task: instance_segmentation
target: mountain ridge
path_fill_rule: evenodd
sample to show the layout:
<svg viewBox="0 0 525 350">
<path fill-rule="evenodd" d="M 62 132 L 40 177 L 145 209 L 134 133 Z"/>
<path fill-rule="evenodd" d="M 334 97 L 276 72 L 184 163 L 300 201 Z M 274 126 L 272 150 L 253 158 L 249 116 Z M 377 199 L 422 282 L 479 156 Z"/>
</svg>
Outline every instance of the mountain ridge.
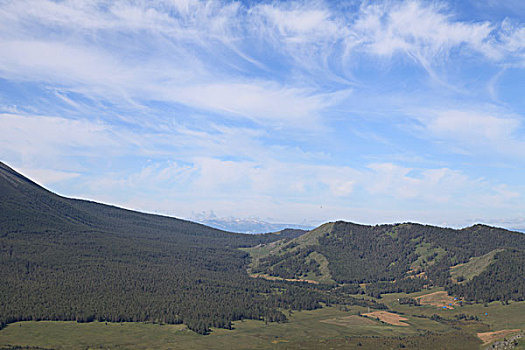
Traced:
<svg viewBox="0 0 525 350">
<path fill-rule="evenodd" d="M 356 298 L 351 294 L 364 293 L 375 299 L 386 293 L 416 291 L 438 285 L 453 294 L 475 301 L 520 300 L 525 299 L 525 235 L 480 223 L 459 230 L 415 223 L 386 224 L 373 226 L 339 221 L 327 223 L 307 232 L 294 229 L 258 235 L 227 232 L 177 218 L 137 212 L 91 201 L 62 197 L 44 188 L 0 162 L 0 280 L 0 328 L 11 322 L 26 320 L 74 320 L 78 322 L 101 321 L 144 321 L 185 324 L 197 333 L 206 334 L 214 327 L 230 329 L 232 322 L 246 318 L 271 322 L 286 322 L 285 310 L 312 310 L 329 304 L 358 305 L 381 309 L 387 308 L 374 299 Z M 476 274 L 464 283 L 455 283 L 463 276 L 451 276 L 451 267 L 495 250 L 502 248 L 476 266 Z M 274 281 L 249 276 L 279 277 Z M 299 282 L 315 280 L 319 284 Z"/>
<path fill-rule="evenodd" d="M 253 259 L 250 268 L 250 272 L 276 277 L 292 279 L 307 279 L 315 281 L 330 278 L 337 284 L 369 284 L 366 289 L 369 294 L 378 297 L 382 292 L 403 291 L 418 291 L 426 285 L 439 286 L 463 295 L 469 286 L 480 281 L 469 281 L 459 287 L 453 283 L 450 268 L 494 251 L 495 259 L 502 257 L 517 262 L 525 255 L 525 234 L 482 224 L 477 224 L 460 229 L 444 228 L 428 225 L 409 223 L 368 226 L 340 221 L 324 224 L 302 236 L 289 240 L 281 240 L 248 249 Z M 518 288 L 513 297 L 520 299 L 525 298 L 525 280 L 516 269 Z M 314 253 L 318 262 L 320 257 L 328 262 L 329 276 L 321 271 L 321 264 L 313 263 Z M 495 292 L 484 295 L 485 299 L 511 298 Z M 504 283 L 499 282 L 495 289 L 504 290 Z M 491 263 L 483 266 L 486 270 L 492 268 Z M 476 277 L 483 278 L 483 269 Z M 306 235 L 310 235 L 310 240 L 305 240 Z M 504 265 L 500 259 L 497 265 Z M 516 249 L 516 253 L 507 253 Z"/>
<path fill-rule="evenodd" d="M 238 248 L 270 242 L 285 237 L 296 237 L 298 232 L 286 230 L 278 234 L 250 235 L 226 232 L 188 221 L 152 214 L 141 213 L 91 201 L 71 199 L 54 194 L 0 162 L 0 281 L 0 328 L 15 321 L 30 320 L 125 321 L 150 321 L 168 323 L 185 323 L 190 329 L 202 334 L 209 333 L 210 327 L 231 328 L 231 322 L 244 318 L 266 320 L 270 322 L 287 320 L 277 305 L 289 308 L 318 308 L 323 297 L 315 291 L 293 286 L 282 287 L 281 283 L 250 278 L 244 269 L 249 256 Z M 292 297 L 300 291 L 301 297 Z"/>
<path fill-rule="evenodd" d="M 68 201 L 74 201 L 88 205 L 93 204 L 99 206 L 105 206 L 108 210 L 115 209 L 126 212 L 161 218 L 172 219 L 197 225 L 201 225 L 216 230 L 236 234 L 243 232 L 234 232 L 225 230 L 221 228 L 213 227 L 197 221 L 189 220 L 161 214 L 147 213 L 131 209 L 123 208 L 113 204 L 101 203 L 94 200 L 73 198 L 60 195 L 49 190 L 28 178 L 14 170 L 6 164 L 0 161 L 0 177 L 14 185 L 15 187 L 21 184 L 33 186 L 33 189 L 44 192 Z M 289 229 L 310 232 L 324 225 L 341 223 L 367 227 L 388 226 L 411 225 L 420 225 L 429 226 L 446 229 L 452 229 L 454 228 L 419 223 L 410 221 L 405 222 L 378 224 L 367 225 L 343 220 L 334 220 L 336 221 L 327 222 L 309 230 L 306 230 L 302 228 L 288 227 L 273 232 L 280 232 Z M 482 223 L 476 223 L 456 230 L 464 230 L 477 227 L 481 227 L 505 230 L 509 232 L 524 233 L 519 230 L 514 230 L 486 224 Z M 5 201 L 5 189 L 1 188 L 4 199 Z M 274 224 L 277 225 L 285 225 L 283 224 Z M 7 172 L 10 176 L 6 176 Z"/>
</svg>

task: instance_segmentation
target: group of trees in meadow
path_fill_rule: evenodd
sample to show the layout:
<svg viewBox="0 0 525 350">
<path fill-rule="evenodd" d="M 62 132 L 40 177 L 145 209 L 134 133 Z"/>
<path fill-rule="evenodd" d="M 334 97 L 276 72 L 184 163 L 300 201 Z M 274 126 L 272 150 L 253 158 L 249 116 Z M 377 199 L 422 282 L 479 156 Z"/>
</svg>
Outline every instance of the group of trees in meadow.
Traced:
<svg viewBox="0 0 525 350">
<path fill-rule="evenodd" d="M 376 298 L 381 298 L 381 294 L 390 293 L 401 293 L 399 292 L 412 293 L 418 291 L 422 289 L 424 285 L 428 284 L 428 281 L 422 278 L 406 278 L 401 280 L 392 282 L 388 281 L 382 281 L 371 283 L 366 286 L 366 294 Z"/>
</svg>

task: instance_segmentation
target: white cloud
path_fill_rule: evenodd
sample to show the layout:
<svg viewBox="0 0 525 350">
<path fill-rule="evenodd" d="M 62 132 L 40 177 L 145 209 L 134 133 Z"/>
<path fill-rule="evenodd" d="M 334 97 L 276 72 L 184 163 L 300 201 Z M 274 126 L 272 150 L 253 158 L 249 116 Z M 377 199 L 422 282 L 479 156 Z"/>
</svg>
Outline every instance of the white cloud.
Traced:
<svg viewBox="0 0 525 350">
<path fill-rule="evenodd" d="M 219 4 L 196 2 L 179 7 L 166 3 L 157 8 L 119 2 L 112 3 L 106 11 L 100 9 L 105 7 L 76 1 L 60 3 L 39 2 L 27 13 L 21 9 L 33 4 L 12 4 L 0 13 L 0 19 L 8 19 L 14 24 L 0 38 L 0 46 L 5 54 L 0 57 L 0 74 L 8 79 L 45 82 L 61 86 L 65 90 L 79 92 L 96 100 L 109 99 L 119 104 L 124 100 L 136 105 L 153 100 L 184 104 L 201 109 L 232 115 L 278 126 L 301 120 L 298 126 L 309 127 L 315 123 L 319 112 L 324 108 L 335 103 L 343 94 L 320 92 L 310 87 L 283 84 L 275 79 L 261 79 L 217 71 L 217 67 L 230 65 L 231 57 L 223 57 L 227 49 L 252 63 L 257 62 L 236 47 L 238 32 L 236 16 L 239 12 L 239 4 Z M 49 26 L 55 26 L 48 38 L 42 39 L 26 26 L 27 15 L 35 18 L 34 26 L 49 33 Z M 97 34 L 101 42 L 92 42 L 93 30 L 103 31 Z M 144 29 L 149 35 L 139 31 Z M 130 40 L 130 36 L 139 40 Z"/>
<path fill-rule="evenodd" d="M 507 65 L 511 66 L 516 65 L 519 67 L 525 67 L 525 25 L 513 23 L 506 19 L 501 25 L 500 42 L 497 48 L 502 52 L 509 58 Z"/>
<path fill-rule="evenodd" d="M 131 197 L 136 196 L 141 193 L 149 193 L 152 198 L 157 198 L 158 193 L 173 194 L 184 191 L 181 189 L 191 184 L 193 177 L 197 175 L 197 170 L 194 166 L 179 164 L 177 162 L 169 161 L 162 164 L 150 162 L 139 171 L 135 173 L 130 173 L 125 176 L 118 172 L 111 173 L 100 176 L 95 175 L 86 179 L 85 184 L 89 190 L 84 189 L 85 192 L 84 197 L 89 197 L 89 192 L 99 195 L 112 191 L 116 193 L 127 193 L 126 197 Z M 108 200 L 111 201 L 110 196 Z"/>
<path fill-rule="evenodd" d="M 71 45 L 60 42 L 24 40 L 2 40 L 0 44 L 4 53 L 0 59 L 0 70 L 4 76 L 11 79 L 45 81 L 68 85 L 109 85 L 112 81 L 118 87 L 130 82 L 132 76 L 122 68 L 119 62 L 97 49 Z"/>
<path fill-rule="evenodd" d="M 519 121 L 515 119 L 502 118 L 487 114 L 471 113 L 463 111 L 452 111 L 439 112 L 436 118 L 432 119 L 427 125 L 430 130 L 441 136 L 449 135 L 452 137 L 474 139 L 485 141 L 498 141 L 509 137 L 512 132 L 519 126 Z"/>
<path fill-rule="evenodd" d="M 119 173 L 108 174 L 91 181 L 89 187 L 94 194 L 102 194 L 110 190 L 129 193 L 140 192 L 148 192 L 160 194 L 164 198 L 174 197 L 178 199 L 189 200 L 188 206 L 196 201 L 205 199 L 219 201 L 229 198 L 241 201 L 250 198 L 265 198 L 265 202 L 272 197 L 279 202 L 284 203 L 290 200 L 303 200 L 309 203 L 316 192 L 320 198 L 346 198 L 352 194 L 358 172 L 350 168 L 345 167 L 308 165 L 300 163 L 291 163 L 265 159 L 259 161 L 251 160 L 236 161 L 205 157 L 197 157 L 190 161 L 168 162 L 159 162 L 150 164 L 135 174 Z"/>
<path fill-rule="evenodd" d="M 428 210 L 443 213 L 434 217 L 450 218 L 457 213 L 459 221 L 455 224 L 465 224 L 466 215 L 477 213 L 481 216 L 494 215 L 494 213 L 508 213 L 520 208 L 524 194 L 522 189 L 491 181 L 481 177 L 477 178 L 469 176 L 462 171 L 445 168 L 415 169 L 389 163 L 378 163 L 369 165 L 371 172 L 365 173 L 366 177 L 362 179 L 361 185 L 365 187 L 373 198 L 383 198 L 384 203 L 393 203 L 400 214 L 406 205 L 401 203 L 410 203 L 406 209 L 408 211 L 416 209 L 420 205 Z M 387 200 L 387 198 L 393 198 L 394 202 Z"/>
<path fill-rule="evenodd" d="M 291 3 L 283 5 L 277 4 L 256 6 L 251 12 L 257 16 L 261 16 L 263 23 L 259 23 L 260 27 L 265 24 L 269 26 L 264 30 L 264 34 L 273 33 L 273 40 L 282 41 L 295 44 L 311 44 L 316 42 L 321 45 L 328 41 L 333 41 L 344 38 L 348 32 L 328 9 L 320 7 L 317 8 L 311 4 Z"/>
<path fill-rule="evenodd" d="M 442 6 L 435 3 L 425 4 L 419 1 L 406 1 L 404 2 L 384 2 L 376 4 L 362 6 L 360 15 L 355 24 L 356 36 L 361 38 L 361 45 L 375 54 L 390 56 L 398 52 L 403 53 L 418 61 L 425 66 L 430 64 L 437 59 L 441 59 L 449 54 L 452 49 L 465 46 L 492 58 L 498 56 L 497 52 L 490 47 L 489 36 L 494 29 L 490 22 L 471 23 L 456 21 L 445 10 Z"/>
<path fill-rule="evenodd" d="M 112 96 L 116 100 L 129 97 L 136 99 L 143 98 L 175 102 L 201 109 L 231 114 L 264 123 L 269 121 L 278 125 L 301 121 L 296 127 L 310 127 L 315 124 L 320 111 L 344 97 L 348 92 L 344 91 L 337 93 L 319 93 L 310 89 L 288 87 L 275 83 L 260 81 L 205 83 L 196 86 L 192 81 L 196 72 L 189 72 L 177 69 L 158 67 L 153 64 L 137 68 L 117 61 L 105 53 L 82 48 L 77 48 L 59 43 L 18 41 L 0 43 L 7 53 L 0 58 L 0 70 L 6 77 L 22 80 L 37 80 L 69 85 L 73 91 L 78 91 L 97 99 Z"/>
<path fill-rule="evenodd" d="M 207 85 L 178 87 L 174 89 L 168 89 L 163 93 L 173 96 L 173 99 L 198 108 L 217 110 L 248 117 L 257 121 L 271 120 L 281 124 L 288 124 L 292 122 L 296 122 L 295 126 L 301 128 L 315 124 L 320 111 L 346 95 L 346 91 L 334 94 L 318 94 L 304 89 L 286 88 L 273 84 L 261 83 L 259 84 L 213 84 Z"/>
<path fill-rule="evenodd" d="M 453 141 L 448 143 L 463 150 L 463 152 L 488 154 L 497 154 L 506 156 L 521 157 L 525 155 L 525 141 L 519 137 L 519 131 L 523 124 L 522 119 L 515 115 L 506 115 L 506 113 L 496 110 L 492 111 L 489 110 L 481 112 L 477 111 L 457 110 L 423 111 L 416 118 L 422 123 L 424 135 L 430 135 L 433 139 Z"/>
<path fill-rule="evenodd" d="M 198 36 L 218 38 L 224 35 L 228 28 L 224 26 L 225 20 L 232 19 L 238 14 L 239 5 L 235 3 L 226 4 L 198 1 L 179 1 L 131 2 L 119 0 L 110 2 L 102 0 L 89 1 L 68 0 L 60 2 L 32 0 L 26 0 L 9 3 L 5 5 L 0 13 L 4 20 L 4 27 L 7 33 L 13 33 L 13 25 L 20 26 L 19 30 L 25 28 L 23 21 L 30 18 L 34 25 L 40 25 L 44 27 L 65 28 L 86 31 L 110 30 L 118 32 L 136 32 L 141 30 L 155 34 L 160 34 L 193 40 Z"/>
<path fill-rule="evenodd" d="M 82 174 L 74 172 L 63 171 L 46 168 L 20 168 L 15 170 L 23 174 L 32 180 L 36 182 L 45 186 L 52 184 L 61 182 L 79 177 Z"/>
<path fill-rule="evenodd" d="M 447 203 L 453 198 L 457 198 L 466 189 L 467 185 L 474 186 L 480 180 L 472 180 L 460 172 L 445 168 L 420 170 L 413 174 L 417 169 L 403 167 L 395 164 L 387 163 L 378 163 L 368 165 L 372 171 L 370 179 L 364 184 L 373 195 L 391 196 L 401 199 L 413 199 L 422 200 L 435 203 Z"/>
<path fill-rule="evenodd" d="M 78 177 L 81 161 L 65 166 L 71 156 L 90 157 L 121 157 L 133 154 L 135 145 L 140 149 L 134 156 L 144 157 L 156 155 L 173 161 L 154 161 L 136 173 L 108 173 L 89 181 L 94 194 L 120 189 L 125 192 L 180 193 L 199 198 L 236 196 L 242 199 L 251 196 L 269 198 L 275 196 L 284 201 L 295 201 L 335 203 L 355 200 L 367 192 L 371 199 L 389 197 L 404 201 L 411 200 L 442 204 L 453 201 L 458 205 L 490 202 L 492 206 L 508 206 L 520 199 L 520 192 L 505 185 L 469 177 L 460 171 L 447 168 L 417 169 L 390 163 L 375 163 L 361 170 L 341 165 L 322 165 L 323 160 L 319 159 L 320 164 L 309 164 L 310 156 L 292 147 L 288 148 L 269 146 L 257 139 L 264 134 L 248 129 L 219 127 L 205 132 L 177 127 L 172 131 L 140 135 L 123 130 L 115 133 L 110 125 L 84 120 L 71 120 L 62 118 L 1 114 L 0 121 L 2 129 L 11 131 L 0 136 L 3 159 L 20 159 L 18 166 L 23 169 L 41 169 L 50 159 L 61 167 L 47 174 L 40 172 L 44 181 L 51 182 L 61 178 Z M 465 132 L 470 132 L 477 139 L 484 137 L 497 140 L 506 136 L 508 126 L 490 118 L 473 121 L 469 119 L 447 122 L 446 116 L 434 123 L 434 132 L 439 129 L 448 136 L 457 129 L 461 132 L 457 137 L 466 138 Z M 278 152 L 280 156 L 272 155 L 271 148 Z M 478 131 L 471 123 L 480 124 Z M 223 157 L 234 157 L 229 161 Z"/>
<path fill-rule="evenodd" d="M 95 121 L 66 119 L 57 117 L 33 116 L 10 114 L 0 114 L 0 126 L 2 130 L 9 130 L 9 132 L 3 132 L 0 136 L 0 147 L 4 153 L 9 152 L 23 159 L 33 159 L 60 156 L 65 157 L 89 154 L 89 150 L 98 151 L 103 150 L 108 156 L 118 148 L 118 141 L 108 125 Z"/>
<path fill-rule="evenodd" d="M 119 187 L 118 204 L 126 207 L 189 217 L 195 212 L 212 210 L 220 216 L 248 217 L 252 216 L 269 217 L 274 220 L 317 223 L 329 220 L 344 219 L 367 223 L 413 221 L 460 226 L 472 223 L 466 217 L 486 217 L 495 213 L 510 213 L 522 201 L 522 194 L 514 188 L 482 179 L 472 178 L 459 171 L 446 168 L 426 169 L 415 169 L 387 163 L 371 164 L 369 169 L 361 171 L 340 166 L 310 166 L 303 164 L 240 162 L 201 158 L 188 166 L 172 163 L 152 164 L 136 174 L 127 174 L 107 182 L 99 181 L 91 183 L 94 193 L 82 197 L 93 198 L 95 192 L 97 199 L 115 203 L 115 198 L 107 197 L 107 189 Z M 158 176 L 159 172 L 167 176 Z"/>
<path fill-rule="evenodd" d="M 444 6 L 417 1 L 364 3 L 356 13 L 339 13 L 322 2 L 301 2 L 243 5 L 236 3 L 193 1 L 175 2 L 75 1 L 71 0 L 62 2 L 22 0 L 4 5 L 0 11 L 1 35 L 0 75 L 8 79 L 44 82 L 100 100 L 109 99 L 121 105 L 125 100 L 137 107 L 150 101 L 177 103 L 221 113 L 226 113 L 279 127 L 281 123 L 310 127 L 319 123 L 319 117 L 326 108 L 336 105 L 348 96 L 352 73 L 346 70 L 359 53 L 365 52 L 377 56 L 408 55 L 434 74 L 432 66 L 454 51 L 466 49 L 493 59 L 503 60 L 508 55 L 523 55 L 523 27 L 506 21 L 502 25 L 486 22 L 468 22 L 456 20 Z M 283 69 L 276 73 L 262 63 L 269 56 L 281 61 Z M 254 66 L 267 73 L 256 77 L 246 73 Z M 336 89 L 324 90 L 319 86 L 335 83 L 342 84 Z"/>
</svg>

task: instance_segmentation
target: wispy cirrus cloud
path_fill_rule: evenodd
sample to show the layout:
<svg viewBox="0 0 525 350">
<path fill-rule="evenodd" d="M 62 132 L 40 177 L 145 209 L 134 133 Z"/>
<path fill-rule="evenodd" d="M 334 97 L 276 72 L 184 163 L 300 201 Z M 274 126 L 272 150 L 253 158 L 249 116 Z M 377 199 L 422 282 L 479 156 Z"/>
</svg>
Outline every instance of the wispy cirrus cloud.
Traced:
<svg viewBox="0 0 525 350">
<path fill-rule="evenodd" d="M 443 4 L 435 3 L 425 4 L 418 1 L 408 1 L 406 2 L 387 2 L 370 5 L 366 5 L 361 8 L 361 13 L 355 25 L 357 37 L 361 38 L 363 47 L 376 54 L 390 56 L 397 53 L 405 54 L 424 65 L 430 64 L 436 59 L 450 54 L 453 49 L 463 46 L 469 49 L 477 51 L 491 58 L 500 57 L 491 46 L 491 39 L 490 35 L 495 29 L 490 22 L 470 23 L 456 21 L 446 12 L 446 8 Z"/>
<path fill-rule="evenodd" d="M 34 158 L 47 155 L 52 156 L 61 156 L 74 155 L 71 153 L 76 151 L 76 155 L 95 153 L 99 150 L 110 151 L 120 143 L 115 139 L 110 127 L 97 121 L 73 120 L 59 117 L 31 116 L 16 114 L 0 114 L 0 124 L 3 130 L 9 130 L 8 134 L 3 132 L 0 142 L 4 151 L 12 153 L 21 158 L 29 157 Z"/>
<path fill-rule="evenodd" d="M 522 27 L 515 25 L 456 21 L 443 6 L 416 1 L 363 4 L 355 14 L 342 14 L 321 3 L 296 2 L 244 6 L 239 3 L 215 3 L 191 1 L 182 4 L 167 2 L 146 3 L 65 1 L 59 2 L 27 0 L 4 5 L 0 14 L 4 24 L 0 41 L 5 53 L 0 60 L 0 74 L 10 79 L 34 79 L 55 84 L 96 98 L 131 99 L 141 104 L 157 99 L 260 120 L 286 120 L 286 116 L 315 119 L 327 106 L 335 105 L 354 82 L 345 67 L 361 52 L 381 57 L 401 54 L 417 61 L 429 70 L 439 57 L 446 57 L 455 50 L 471 50 L 494 60 L 503 60 L 502 52 L 523 54 Z M 283 68 L 276 71 L 275 65 L 262 64 L 273 56 Z M 282 114 L 268 107 L 272 99 L 282 107 Z M 333 87 L 329 93 L 319 88 L 329 82 Z M 271 55 L 257 47 L 271 47 Z M 228 69 L 216 70 L 217 65 Z M 254 76 L 246 72 L 260 72 Z"/>
</svg>

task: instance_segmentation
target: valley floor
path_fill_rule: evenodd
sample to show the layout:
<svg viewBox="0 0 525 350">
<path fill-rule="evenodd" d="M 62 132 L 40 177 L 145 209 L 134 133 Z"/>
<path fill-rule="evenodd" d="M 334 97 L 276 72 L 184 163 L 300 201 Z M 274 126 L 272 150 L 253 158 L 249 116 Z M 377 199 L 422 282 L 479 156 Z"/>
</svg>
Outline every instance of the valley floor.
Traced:
<svg viewBox="0 0 525 350">
<path fill-rule="evenodd" d="M 234 330 L 214 329 L 210 335 L 203 336 L 190 331 L 183 325 L 163 325 L 147 323 L 111 323 L 97 322 L 87 323 L 43 321 L 39 322 L 20 322 L 9 325 L 0 332 L 0 349 L 11 349 L 17 346 L 50 349 L 257 349 L 307 349 L 332 348 L 387 349 L 404 347 L 410 349 L 481 349 L 491 343 L 483 343 L 478 334 L 486 340 L 489 332 L 503 331 L 489 339 L 495 341 L 525 329 L 525 302 L 512 302 L 507 306 L 495 301 L 487 305 L 479 304 L 459 306 L 444 309 L 435 305 L 412 306 L 399 304 L 398 298 L 407 296 L 414 298 L 440 291 L 440 289 L 410 294 L 386 294 L 380 301 L 386 304 L 391 314 L 361 316 L 369 311 L 359 306 L 336 306 L 310 311 L 293 312 L 289 317 L 289 322 L 281 324 L 249 320 L 234 322 Z M 475 317 L 479 320 L 458 320 L 455 316 L 462 314 Z"/>
</svg>

